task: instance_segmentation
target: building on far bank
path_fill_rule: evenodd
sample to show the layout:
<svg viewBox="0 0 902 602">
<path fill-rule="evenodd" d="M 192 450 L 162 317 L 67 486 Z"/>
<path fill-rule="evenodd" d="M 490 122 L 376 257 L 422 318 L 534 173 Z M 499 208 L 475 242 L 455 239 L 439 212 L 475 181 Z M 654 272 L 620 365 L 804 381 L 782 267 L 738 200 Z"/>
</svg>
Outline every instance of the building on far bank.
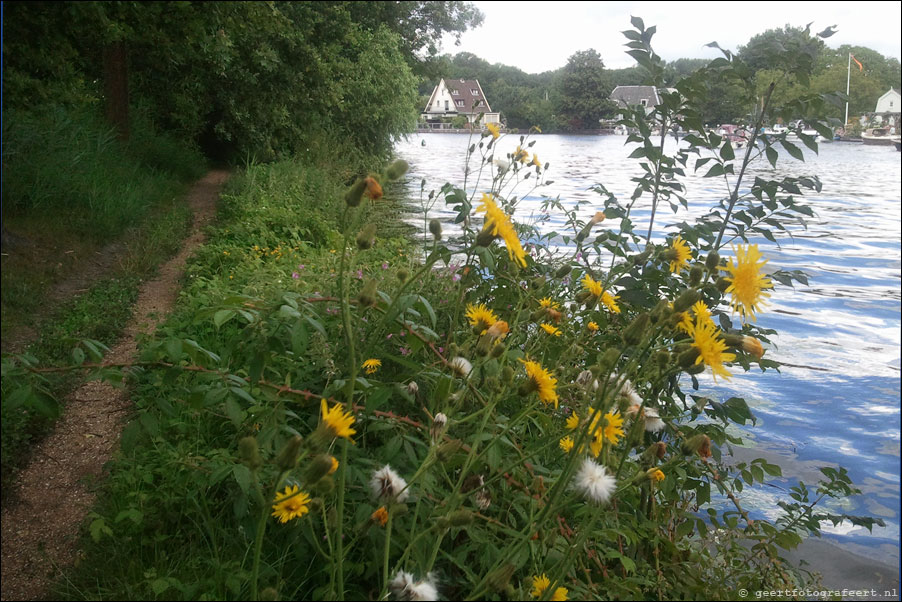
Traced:
<svg viewBox="0 0 902 602">
<path fill-rule="evenodd" d="M 478 80 L 456 79 L 446 79 L 442 78 L 435 88 L 422 114 L 428 129 L 450 129 L 451 121 L 454 117 L 462 116 L 466 118 L 468 127 L 475 127 L 482 128 L 488 123 L 500 123 L 500 114 L 492 111 Z"/>
<path fill-rule="evenodd" d="M 615 87 L 610 96 L 610 100 L 616 103 L 620 107 L 625 108 L 640 105 L 646 108 L 646 114 L 650 113 L 661 101 L 658 90 L 655 86 L 634 85 L 632 86 L 619 86 Z"/>
<path fill-rule="evenodd" d="M 862 127 L 867 127 L 871 124 L 889 127 L 891 134 L 897 134 L 900 130 L 900 122 L 902 122 L 902 102 L 900 102 L 900 91 L 893 88 L 888 91 L 878 99 L 873 113 L 867 113 L 862 116 L 861 121 Z"/>
</svg>

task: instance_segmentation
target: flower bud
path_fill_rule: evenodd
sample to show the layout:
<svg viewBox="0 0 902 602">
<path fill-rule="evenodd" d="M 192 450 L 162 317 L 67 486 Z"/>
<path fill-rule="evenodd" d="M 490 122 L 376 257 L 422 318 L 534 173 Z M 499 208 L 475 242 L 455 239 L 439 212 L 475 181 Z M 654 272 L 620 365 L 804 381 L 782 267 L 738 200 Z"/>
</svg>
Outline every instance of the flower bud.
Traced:
<svg viewBox="0 0 902 602">
<path fill-rule="evenodd" d="M 477 236 L 475 241 L 477 246 L 486 247 L 490 246 L 493 241 L 496 237 L 489 230 L 483 229 Z"/>
<path fill-rule="evenodd" d="M 332 478 L 328 476 L 325 476 L 318 481 L 314 487 L 317 494 L 322 495 L 327 495 L 331 493 L 334 489 L 334 482 Z"/>
<path fill-rule="evenodd" d="M 711 456 L 711 440 L 707 435 L 701 434 L 697 434 L 683 443 L 683 452 L 686 454 L 696 453 L 703 458 L 707 458 Z"/>
<path fill-rule="evenodd" d="M 239 454 L 244 464 L 254 472 L 262 466 L 263 461 L 260 455 L 257 441 L 255 437 L 250 436 L 242 438 L 239 442 Z"/>
<path fill-rule="evenodd" d="M 686 289 L 673 303 L 673 312 L 682 312 L 688 309 L 699 300 L 700 295 L 696 290 L 690 289 Z"/>
<path fill-rule="evenodd" d="M 415 398 L 417 397 L 419 389 L 418 385 L 415 381 L 411 381 L 407 386 L 407 390 L 410 395 Z"/>
<path fill-rule="evenodd" d="M 470 510 L 462 509 L 449 513 L 446 517 L 450 525 L 456 527 L 463 527 L 472 523 L 474 519 L 473 514 Z"/>
<path fill-rule="evenodd" d="M 434 416 L 432 425 L 430 429 L 430 436 L 433 442 L 440 440 L 446 429 L 448 421 L 447 416 L 443 413 L 439 412 Z"/>
<path fill-rule="evenodd" d="M 555 272 L 554 276 L 557 278 L 563 278 L 571 273 L 571 265 L 563 265 Z"/>
<path fill-rule="evenodd" d="M 442 227 L 440 221 L 437 219 L 431 219 L 428 226 L 430 232 L 434 237 L 436 241 L 441 240 L 442 236 Z"/>
<path fill-rule="evenodd" d="M 386 171 L 386 175 L 389 180 L 396 180 L 403 176 L 409 170 L 409 164 L 405 161 L 401 159 L 398 159 L 390 165 Z"/>
<path fill-rule="evenodd" d="M 512 367 L 506 365 L 502 370 L 501 376 L 503 381 L 509 385 L 513 380 L 515 373 Z"/>
<path fill-rule="evenodd" d="M 723 337 L 724 342 L 728 347 L 741 349 L 747 353 L 751 354 L 759 359 L 763 356 L 764 350 L 759 340 L 753 337 L 735 334 L 725 334 Z"/>
<path fill-rule="evenodd" d="M 376 225 L 371 223 L 360 230 L 356 238 L 357 249 L 364 250 L 370 249 L 374 245 L 376 233 Z"/>
<path fill-rule="evenodd" d="M 731 283 L 728 279 L 724 277 L 719 277 L 715 284 L 718 290 L 722 293 L 726 291 L 729 287 Z"/>
<path fill-rule="evenodd" d="M 706 258 L 705 265 L 708 270 L 713 273 L 716 271 L 719 266 L 720 262 L 720 255 L 715 251 L 709 254 Z"/>
<path fill-rule="evenodd" d="M 684 369 L 687 370 L 696 364 L 696 360 L 699 358 L 700 354 L 699 350 L 695 347 L 691 347 L 691 348 L 683 352 L 678 356 L 677 361 L 679 366 Z"/>
<path fill-rule="evenodd" d="M 345 202 L 350 207 L 356 207 L 360 205 L 363 195 L 367 185 L 365 179 L 359 178 L 348 191 L 345 196 Z"/>
<path fill-rule="evenodd" d="M 495 358 L 499 358 L 503 355 L 506 350 L 505 345 L 499 343 L 499 344 L 494 345 L 492 349 L 491 356 Z"/>
<path fill-rule="evenodd" d="M 698 265 L 694 265 L 690 270 L 689 279 L 689 283 L 693 286 L 697 286 L 701 281 L 704 271 L 702 267 Z"/>
<path fill-rule="evenodd" d="M 358 296 L 358 302 L 360 306 L 366 308 L 375 306 L 377 302 L 377 287 L 378 283 L 373 279 L 369 279 L 365 284 Z"/>
<path fill-rule="evenodd" d="M 311 486 L 315 484 L 332 472 L 333 464 L 333 457 L 327 454 L 320 454 L 313 459 L 305 473 L 304 477 L 307 484 Z"/>
<path fill-rule="evenodd" d="M 698 363 L 691 366 L 685 370 L 687 374 L 693 375 L 703 373 L 705 368 L 705 363 Z"/>
<path fill-rule="evenodd" d="M 644 333 L 649 323 L 649 314 L 644 312 L 636 317 L 624 331 L 622 336 L 623 340 L 626 345 L 637 345 L 642 341 Z"/>
<path fill-rule="evenodd" d="M 646 476 L 650 481 L 657 482 L 663 481 L 666 478 L 664 472 L 657 468 L 651 468 L 646 471 Z"/>
<path fill-rule="evenodd" d="M 296 435 L 286 442 L 276 459 L 276 464 L 280 470 L 285 471 L 293 469 L 298 460 L 303 439 L 298 435 Z"/>
<path fill-rule="evenodd" d="M 396 276 L 398 279 L 402 284 L 406 281 L 409 276 L 409 272 L 406 269 L 402 268 L 397 271 Z"/>
<path fill-rule="evenodd" d="M 461 440 L 457 439 L 453 439 L 446 441 L 439 446 L 436 451 L 436 457 L 442 462 L 446 462 L 452 458 L 460 449 L 462 446 Z"/>
<path fill-rule="evenodd" d="M 654 360 L 659 369 L 663 369 L 667 367 L 671 361 L 671 357 L 669 352 L 663 350 L 659 350 L 654 356 Z"/>
<path fill-rule="evenodd" d="M 619 350 L 611 348 L 607 350 L 597 362 L 601 373 L 609 373 L 616 365 L 619 359 L 620 354 Z"/>
<path fill-rule="evenodd" d="M 576 239 L 577 242 L 581 242 L 586 239 L 591 232 L 592 224 L 588 224 L 577 234 Z"/>
<path fill-rule="evenodd" d="M 276 601 L 279 599 L 277 589 L 270 587 L 263 589 L 260 593 L 260 601 Z"/>
<path fill-rule="evenodd" d="M 648 463 L 652 463 L 656 459 L 660 460 L 663 459 L 666 453 L 666 444 L 663 442 L 656 442 L 649 446 L 642 454 L 642 459 Z"/>
<path fill-rule="evenodd" d="M 516 570 L 515 564 L 510 563 L 506 563 L 488 575 L 487 582 L 488 586 L 494 591 L 498 593 L 505 593 L 510 586 L 510 581 Z"/>
</svg>

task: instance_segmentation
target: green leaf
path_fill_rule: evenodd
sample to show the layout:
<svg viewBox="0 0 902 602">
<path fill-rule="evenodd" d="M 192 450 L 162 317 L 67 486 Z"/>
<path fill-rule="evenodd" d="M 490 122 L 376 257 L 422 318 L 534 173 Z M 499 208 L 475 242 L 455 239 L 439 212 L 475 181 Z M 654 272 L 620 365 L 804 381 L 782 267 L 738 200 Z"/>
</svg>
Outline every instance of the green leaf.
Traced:
<svg viewBox="0 0 902 602">
<path fill-rule="evenodd" d="M 780 142 L 785 149 L 791 156 L 800 161 L 804 161 L 803 153 L 801 149 L 792 143 L 785 140 L 780 140 Z"/>
<path fill-rule="evenodd" d="M 223 324 L 234 318 L 236 316 L 236 312 L 233 310 L 227 309 L 217 311 L 214 315 L 214 324 L 217 329 Z"/>
<path fill-rule="evenodd" d="M 720 155 L 722 159 L 727 160 L 731 160 L 735 159 L 735 154 L 732 145 L 730 141 L 725 141 L 720 150 Z"/>
</svg>

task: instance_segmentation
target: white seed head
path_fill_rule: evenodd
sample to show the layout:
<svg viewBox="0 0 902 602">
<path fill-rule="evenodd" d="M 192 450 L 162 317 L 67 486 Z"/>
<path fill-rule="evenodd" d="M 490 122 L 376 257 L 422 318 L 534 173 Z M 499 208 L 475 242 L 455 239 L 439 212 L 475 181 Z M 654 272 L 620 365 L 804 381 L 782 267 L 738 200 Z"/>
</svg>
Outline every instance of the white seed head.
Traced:
<svg viewBox="0 0 902 602">
<path fill-rule="evenodd" d="M 405 501 L 409 494 L 406 481 L 402 478 L 388 465 L 374 473 L 370 481 L 370 485 L 374 495 L 377 499 L 401 502 Z"/>
<path fill-rule="evenodd" d="M 607 474 L 606 468 L 590 459 L 586 458 L 582 466 L 576 476 L 576 487 L 580 489 L 589 500 L 598 503 L 606 503 L 610 498 L 616 488 L 616 481 L 614 477 Z"/>
<path fill-rule="evenodd" d="M 467 378 L 472 370 L 472 366 L 470 362 L 464 358 L 459 356 L 452 359 L 449 364 L 450 367 L 454 373 L 462 378 Z"/>
</svg>

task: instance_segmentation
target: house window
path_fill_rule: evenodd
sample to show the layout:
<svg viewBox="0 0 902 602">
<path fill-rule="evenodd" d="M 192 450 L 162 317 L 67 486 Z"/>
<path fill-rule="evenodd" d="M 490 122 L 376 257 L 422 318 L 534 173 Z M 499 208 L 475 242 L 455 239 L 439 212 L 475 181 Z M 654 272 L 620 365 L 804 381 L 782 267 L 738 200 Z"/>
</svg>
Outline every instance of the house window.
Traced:
<svg viewBox="0 0 902 602">
<path fill-rule="evenodd" d="M 477 89 L 471 89 L 471 94 L 475 96 L 478 96 L 479 94 L 479 90 Z"/>
<path fill-rule="evenodd" d="M 444 107 L 446 111 L 449 110 L 449 101 L 445 100 L 444 103 L 445 107 Z"/>
<path fill-rule="evenodd" d="M 485 104 L 483 100 L 479 100 L 477 104 L 477 106 L 481 107 L 485 106 Z"/>
<path fill-rule="evenodd" d="M 452 95 L 456 95 L 455 96 L 459 95 L 459 90 L 455 89 L 454 89 L 451 91 Z"/>
<path fill-rule="evenodd" d="M 647 107 L 648 103 L 648 100 L 646 99 L 641 99 L 640 102 L 641 106 L 646 107 Z"/>
<path fill-rule="evenodd" d="M 464 101 L 462 100 L 456 100 L 456 105 L 459 107 L 463 107 L 464 105 Z"/>
</svg>

